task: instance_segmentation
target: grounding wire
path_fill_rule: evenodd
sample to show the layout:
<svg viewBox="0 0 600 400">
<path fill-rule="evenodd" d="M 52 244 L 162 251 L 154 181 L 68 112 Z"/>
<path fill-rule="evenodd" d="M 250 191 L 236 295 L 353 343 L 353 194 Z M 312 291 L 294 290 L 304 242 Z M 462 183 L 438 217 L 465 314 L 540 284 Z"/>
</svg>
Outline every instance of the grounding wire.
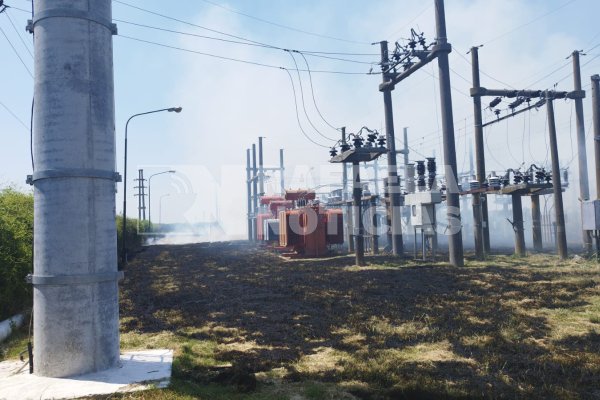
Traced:
<svg viewBox="0 0 600 400">
<path fill-rule="evenodd" d="M 305 103 L 304 94 L 301 75 L 299 69 L 298 65 L 294 56 L 290 50 L 288 53 L 291 57 L 293 61 L 298 78 L 302 104 L 303 110 L 309 124 L 317 133 L 319 135 L 325 139 L 336 142 L 336 139 L 332 139 L 325 135 L 314 125 L 307 112 Z"/>
<path fill-rule="evenodd" d="M 298 125 L 298 126 L 302 133 L 305 137 L 307 139 L 314 144 L 321 147 L 328 148 L 330 147 L 321 144 L 315 141 L 306 133 L 301 124 L 299 116 L 298 107 L 297 96 L 295 86 L 291 74 L 287 68 L 280 68 L 284 70 L 285 70 L 290 80 L 293 92 L 294 102 L 295 108 L 296 118 Z"/>
<path fill-rule="evenodd" d="M 316 102 L 313 84 L 312 77 L 311 69 L 309 64 L 304 54 L 300 52 L 299 54 L 302 56 L 306 65 L 309 77 L 310 84 L 313 103 L 318 114 L 323 121 L 330 127 L 337 131 L 341 130 L 340 129 L 335 127 L 324 118 Z"/>
<path fill-rule="evenodd" d="M 23 12 L 30 14 L 31 14 L 31 11 L 16 7 L 7 5 L 5 5 L 5 7 L 9 8 Z"/>
<path fill-rule="evenodd" d="M 240 11 L 214 2 L 209 0 L 201 0 L 216 7 L 218 7 L 227 11 L 233 13 L 264 23 L 281 28 L 305 34 L 313 36 L 337 41 L 365 45 L 369 45 L 372 43 L 351 40 L 336 37 L 307 31 L 297 28 L 292 27 L 260 18 Z"/>
</svg>

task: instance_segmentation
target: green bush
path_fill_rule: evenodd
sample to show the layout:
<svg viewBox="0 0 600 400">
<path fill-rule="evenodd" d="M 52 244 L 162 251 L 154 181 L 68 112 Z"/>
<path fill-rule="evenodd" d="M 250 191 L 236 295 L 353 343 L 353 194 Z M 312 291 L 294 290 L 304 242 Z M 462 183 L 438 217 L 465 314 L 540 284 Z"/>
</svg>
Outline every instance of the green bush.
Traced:
<svg viewBox="0 0 600 400">
<path fill-rule="evenodd" d="M 25 281 L 27 274 L 32 273 L 33 243 L 33 194 L 20 192 L 12 188 L 0 189 L 0 321 L 5 319 L 32 306 L 32 287 Z M 128 248 L 130 257 L 141 249 L 144 237 L 137 232 L 150 231 L 147 222 L 141 222 L 138 228 L 138 220 L 128 218 L 126 227 Z M 118 239 L 118 250 L 120 255 L 122 234 L 121 225 L 122 217 L 118 215 L 116 219 Z"/>
<path fill-rule="evenodd" d="M 0 189 L 0 320 L 7 318 L 31 306 L 32 302 L 32 294 L 31 285 L 25 282 L 26 276 L 32 271 L 33 233 L 33 195 L 29 193 L 23 193 L 11 188 Z"/>
<path fill-rule="evenodd" d="M 144 242 L 144 236 L 139 234 L 142 232 L 149 232 L 149 227 L 147 221 L 140 221 L 139 226 L 138 225 L 138 220 L 136 219 L 127 218 L 126 227 L 126 238 L 129 257 L 131 258 L 133 254 L 140 251 Z M 122 251 L 122 216 L 118 215 L 116 218 L 117 228 L 117 237 L 118 239 L 117 244 L 119 259 Z"/>
</svg>

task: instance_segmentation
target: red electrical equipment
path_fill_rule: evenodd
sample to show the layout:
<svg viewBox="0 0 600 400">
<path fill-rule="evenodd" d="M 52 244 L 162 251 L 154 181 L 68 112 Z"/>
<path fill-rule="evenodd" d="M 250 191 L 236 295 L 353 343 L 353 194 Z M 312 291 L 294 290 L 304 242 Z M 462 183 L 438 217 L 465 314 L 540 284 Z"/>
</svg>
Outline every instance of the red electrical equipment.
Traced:
<svg viewBox="0 0 600 400">
<path fill-rule="evenodd" d="M 305 190 L 287 190 L 284 198 L 276 196 L 265 196 L 260 199 L 260 204 L 267 207 L 257 217 L 258 239 L 269 242 L 278 241 L 278 249 L 286 251 L 283 255 L 291 256 L 318 257 L 327 255 L 329 245 L 344 244 L 343 223 L 343 214 L 341 209 L 325 209 L 314 203 L 316 196 L 315 191 Z M 277 229 L 277 232 L 270 232 Z"/>
</svg>

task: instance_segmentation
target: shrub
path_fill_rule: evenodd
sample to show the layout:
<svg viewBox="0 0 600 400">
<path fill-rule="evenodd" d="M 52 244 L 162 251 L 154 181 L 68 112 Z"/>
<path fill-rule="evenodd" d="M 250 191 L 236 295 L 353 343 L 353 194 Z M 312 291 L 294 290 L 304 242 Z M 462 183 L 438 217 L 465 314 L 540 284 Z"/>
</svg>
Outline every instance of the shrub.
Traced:
<svg viewBox="0 0 600 400">
<path fill-rule="evenodd" d="M 26 275 L 32 272 L 33 234 L 33 195 L 29 193 L 23 193 L 11 188 L 0 189 L 0 320 L 7 318 L 31 306 L 32 302 L 32 293 L 31 286 L 25 282 Z"/>
</svg>

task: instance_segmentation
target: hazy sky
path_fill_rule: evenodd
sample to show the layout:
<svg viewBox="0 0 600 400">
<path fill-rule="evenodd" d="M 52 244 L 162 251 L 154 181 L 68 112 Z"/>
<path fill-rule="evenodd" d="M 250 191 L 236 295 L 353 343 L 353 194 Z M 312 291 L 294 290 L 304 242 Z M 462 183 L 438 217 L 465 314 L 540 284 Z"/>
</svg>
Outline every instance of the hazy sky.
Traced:
<svg viewBox="0 0 600 400">
<path fill-rule="evenodd" d="M 338 167 L 327 165 L 328 150 L 307 140 L 298 127 L 290 78 L 285 70 L 235 62 L 135 41 L 126 36 L 198 52 L 288 68 L 294 81 L 302 126 L 313 141 L 326 146 L 332 145 L 309 125 L 304 114 L 297 72 L 290 54 L 280 50 L 214 40 L 144 28 L 118 21 L 119 35 L 114 37 L 115 85 L 118 169 L 121 173 L 124 123 L 131 114 L 171 106 L 183 106 L 182 114 L 163 113 L 139 118 L 130 123 L 129 176 L 133 177 L 141 166 L 149 174 L 173 168 L 180 173 L 153 178 L 153 219 L 158 220 L 159 196 L 169 193 L 161 202 L 164 222 L 209 220 L 215 217 L 215 202 L 220 203 L 219 214 L 228 231 L 245 232 L 245 151 L 260 135 L 265 136 L 265 163 L 277 164 L 279 147 L 286 151 L 286 187 L 304 187 L 337 181 Z M 591 127 L 589 76 L 600 71 L 600 29 L 597 23 L 600 3 L 592 0 L 446 0 L 448 40 L 454 46 L 450 59 L 458 165 L 460 170 L 468 169 L 468 149 L 473 137 L 472 102 L 468 95 L 471 78 L 468 50 L 473 45 L 485 44 L 480 50 L 483 87 L 552 88 L 558 81 L 557 90 L 572 89 L 570 60 L 565 59 L 575 49 L 588 51 L 582 59 L 586 125 Z M 386 40 L 392 43 L 409 35 L 411 27 L 424 32 L 429 41 L 435 39 L 433 0 L 324 1 L 210 0 L 145 1 L 125 0 L 129 4 L 238 37 L 289 49 L 343 53 L 358 53 L 367 55 L 331 55 L 345 60 L 306 56 L 311 69 L 344 72 L 378 71 L 379 47 L 370 43 Z M 3 141 L 0 147 L 0 183 L 25 187 L 23 180 L 31 171 L 28 130 L 33 81 L 4 36 L 0 36 L 0 51 L 2 62 L 0 100 L 14 115 L 0 105 L 0 123 Z M 327 122 L 336 127 L 346 126 L 351 133 L 364 125 L 380 130 L 384 127 L 382 94 L 378 91 L 380 75 L 351 75 L 314 72 L 312 76 L 315 100 Z M 436 62 L 397 86 L 393 93 L 396 133 L 401 142 L 402 127 L 408 126 L 412 160 L 442 154 Z M 548 164 L 545 108 L 493 126 L 485 131 L 488 172 L 531 163 Z M 141 11 L 114 1 L 113 18 L 170 30 L 231 40 L 241 40 Z M 556 101 L 561 163 L 568 166 L 573 177 L 577 172 L 573 103 Z M 31 48 L 31 36 L 23 31 L 29 14 L 10 8 L 8 13 L 22 37 L 18 36 L 6 15 L 0 16 L 0 26 L 28 68 L 33 72 L 33 61 L 25 46 Z M 338 140 L 339 133 L 323 121 L 314 108 L 308 73 L 300 73 L 307 113 L 322 135 Z M 27 0 L 5 0 L 8 5 L 28 10 L 30 4 Z M 587 131 L 588 159 L 593 163 L 592 134 Z M 568 202 L 578 198 L 575 184 L 565 195 Z M 137 215 L 135 198 L 129 197 L 128 214 Z M 122 192 L 120 184 L 116 211 L 121 212 Z M 296 53 L 296 60 L 301 69 L 307 69 L 304 60 Z M 278 177 L 273 177 L 269 190 L 277 190 Z"/>
</svg>

